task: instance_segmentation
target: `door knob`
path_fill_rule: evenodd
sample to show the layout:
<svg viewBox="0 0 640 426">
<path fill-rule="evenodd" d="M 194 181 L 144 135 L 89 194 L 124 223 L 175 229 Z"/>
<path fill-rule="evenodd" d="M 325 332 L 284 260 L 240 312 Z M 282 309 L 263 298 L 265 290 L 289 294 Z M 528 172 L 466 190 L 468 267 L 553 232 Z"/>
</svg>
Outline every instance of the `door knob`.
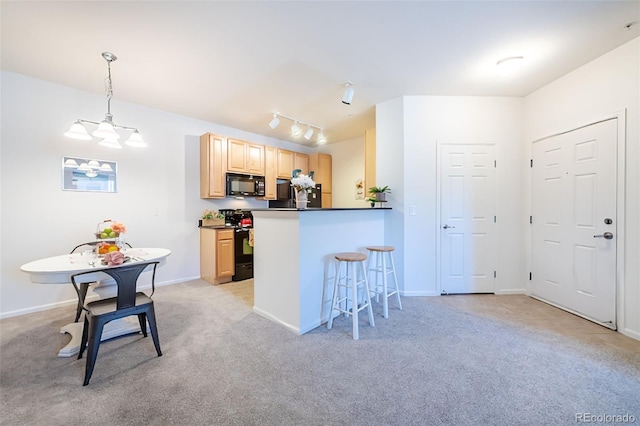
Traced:
<svg viewBox="0 0 640 426">
<path fill-rule="evenodd" d="M 613 234 L 610 232 L 605 232 L 605 233 L 598 235 L 594 235 L 594 238 L 604 238 L 608 240 L 614 239 L 613 238 Z"/>
<path fill-rule="evenodd" d="M 450 226 L 446 224 L 443 226 L 443 229 L 455 228 L 455 226 Z"/>
</svg>

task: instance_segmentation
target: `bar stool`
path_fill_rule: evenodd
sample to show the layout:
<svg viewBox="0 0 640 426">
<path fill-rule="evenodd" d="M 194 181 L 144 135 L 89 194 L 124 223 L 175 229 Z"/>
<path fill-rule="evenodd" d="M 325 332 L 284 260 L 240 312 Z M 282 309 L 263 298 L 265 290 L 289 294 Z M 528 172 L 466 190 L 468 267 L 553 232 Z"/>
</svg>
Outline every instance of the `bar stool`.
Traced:
<svg viewBox="0 0 640 426">
<path fill-rule="evenodd" d="M 353 337 L 354 341 L 359 339 L 358 323 L 358 313 L 363 309 L 368 308 L 369 324 L 375 327 L 369 289 L 367 279 L 364 262 L 367 258 L 367 254 L 354 252 L 337 253 L 334 258 L 338 261 L 336 270 L 331 308 L 327 325 L 328 330 L 332 328 L 334 310 L 352 316 Z M 363 293 L 365 300 L 363 304 L 358 307 L 358 286 L 363 284 Z M 359 263 L 361 268 L 362 279 L 357 281 L 357 271 L 354 266 L 355 263 Z M 340 276 L 343 262 L 345 266 L 345 274 Z M 341 288 L 344 288 L 344 297 L 341 296 Z M 351 295 L 349 298 L 349 291 Z"/>
<path fill-rule="evenodd" d="M 374 285 L 371 291 L 375 294 L 375 300 L 379 303 L 379 298 L 382 293 L 383 299 L 383 312 L 384 318 L 388 318 L 388 298 L 396 294 L 398 304 L 400 311 L 402 308 L 394 263 L 392 253 L 396 249 L 392 246 L 370 246 L 366 248 L 371 254 L 375 254 L 375 268 L 371 267 L 371 256 L 369 257 L 368 268 L 368 272 L 374 272 Z M 393 274 L 394 287 L 390 289 L 387 282 L 387 274 Z M 382 282 L 380 285 L 378 280 L 379 274 L 382 274 Z M 387 266 L 387 256 L 384 255 L 387 253 L 391 266 Z"/>
</svg>

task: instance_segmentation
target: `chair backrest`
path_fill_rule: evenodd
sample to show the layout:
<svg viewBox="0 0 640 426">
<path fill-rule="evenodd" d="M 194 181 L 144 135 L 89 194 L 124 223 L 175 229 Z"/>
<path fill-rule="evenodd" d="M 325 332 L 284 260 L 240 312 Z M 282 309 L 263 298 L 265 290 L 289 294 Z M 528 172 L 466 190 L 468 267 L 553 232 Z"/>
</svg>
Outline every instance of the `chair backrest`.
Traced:
<svg viewBox="0 0 640 426">
<path fill-rule="evenodd" d="M 82 252 L 86 250 L 93 250 L 97 244 L 101 242 L 102 241 L 89 241 L 91 242 L 86 242 L 78 245 L 73 248 L 70 252 L 70 254 L 72 254 L 78 252 Z M 130 248 L 132 248 L 132 245 L 127 242 L 124 244 Z"/>
<path fill-rule="evenodd" d="M 87 274 L 93 274 L 100 272 L 110 275 L 116 281 L 117 287 L 117 309 L 119 310 L 134 306 L 136 301 L 136 290 L 137 280 L 139 276 L 148 266 L 153 265 L 153 271 L 151 283 L 152 285 L 152 296 L 155 289 L 155 276 L 156 268 L 160 261 L 150 261 L 121 266 L 99 270 L 91 270 L 72 275 L 71 277 L 73 285 L 77 285 L 77 278 Z"/>
</svg>

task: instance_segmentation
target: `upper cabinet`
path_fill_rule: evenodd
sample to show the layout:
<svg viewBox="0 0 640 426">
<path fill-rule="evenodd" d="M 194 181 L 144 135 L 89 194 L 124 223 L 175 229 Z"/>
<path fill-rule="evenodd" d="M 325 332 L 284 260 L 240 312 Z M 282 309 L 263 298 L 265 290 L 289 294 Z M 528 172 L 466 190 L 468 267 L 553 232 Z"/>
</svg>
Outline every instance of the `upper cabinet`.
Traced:
<svg viewBox="0 0 640 426">
<path fill-rule="evenodd" d="M 227 161 L 227 142 L 226 138 L 209 133 L 200 136 L 200 198 L 221 198 L 225 197 L 225 177 Z"/>
<path fill-rule="evenodd" d="M 265 146 L 265 193 L 264 200 L 276 200 L 277 182 L 277 148 L 270 146 Z"/>
<path fill-rule="evenodd" d="M 309 171 L 309 155 L 301 153 L 295 152 L 294 153 L 294 170 L 296 169 L 300 169 L 301 173 L 306 174 L 308 175 Z"/>
<path fill-rule="evenodd" d="M 331 155 L 319 153 L 314 153 L 309 156 L 309 169 L 314 172 L 313 181 L 322 185 L 322 192 L 332 193 L 332 159 Z"/>
<path fill-rule="evenodd" d="M 227 167 L 227 171 L 236 173 L 257 175 L 264 176 L 265 172 L 264 145 L 259 145 L 235 139 L 228 139 Z"/>
<path fill-rule="evenodd" d="M 292 172 L 294 169 L 294 152 L 278 148 L 277 151 L 277 178 L 290 179 L 292 178 Z"/>
</svg>

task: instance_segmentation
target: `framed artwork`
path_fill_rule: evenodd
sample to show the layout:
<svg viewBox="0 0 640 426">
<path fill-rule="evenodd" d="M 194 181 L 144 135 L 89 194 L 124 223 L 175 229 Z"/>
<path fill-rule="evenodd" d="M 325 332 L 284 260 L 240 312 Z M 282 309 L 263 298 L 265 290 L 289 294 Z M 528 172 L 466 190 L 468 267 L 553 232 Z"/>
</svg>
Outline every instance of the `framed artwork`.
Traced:
<svg viewBox="0 0 640 426">
<path fill-rule="evenodd" d="M 71 191 L 104 192 L 113 193 L 117 192 L 117 163 L 113 161 L 82 158 L 78 157 L 64 156 L 62 159 L 62 190 Z"/>
</svg>

